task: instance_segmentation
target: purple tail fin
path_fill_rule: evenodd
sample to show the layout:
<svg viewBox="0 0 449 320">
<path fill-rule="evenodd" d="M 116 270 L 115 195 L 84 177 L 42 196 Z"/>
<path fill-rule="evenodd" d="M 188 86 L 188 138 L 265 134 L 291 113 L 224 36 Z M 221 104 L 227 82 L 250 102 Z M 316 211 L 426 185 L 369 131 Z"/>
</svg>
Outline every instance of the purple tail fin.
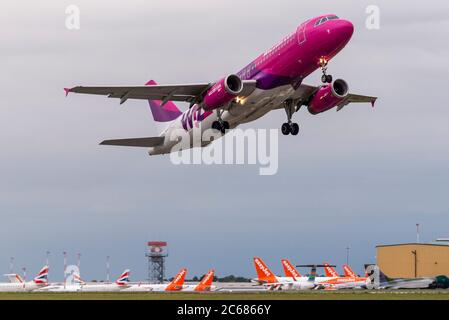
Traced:
<svg viewBox="0 0 449 320">
<path fill-rule="evenodd" d="M 158 100 L 148 100 L 153 117 L 156 122 L 169 122 L 174 120 L 178 118 L 182 113 L 178 108 L 173 102 L 169 101 L 162 107 L 162 101 Z M 144 85 L 150 86 L 158 84 L 154 80 L 150 80 Z"/>
</svg>

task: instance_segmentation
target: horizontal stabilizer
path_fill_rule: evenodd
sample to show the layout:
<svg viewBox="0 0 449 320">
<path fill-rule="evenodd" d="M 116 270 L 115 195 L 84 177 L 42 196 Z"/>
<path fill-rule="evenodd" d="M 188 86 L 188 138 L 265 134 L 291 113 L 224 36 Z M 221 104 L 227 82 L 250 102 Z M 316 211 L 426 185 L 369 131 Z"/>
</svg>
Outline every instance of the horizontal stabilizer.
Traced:
<svg viewBox="0 0 449 320">
<path fill-rule="evenodd" d="M 147 148 L 159 146 L 163 144 L 165 138 L 163 137 L 149 137 L 147 138 L 136 138 L 126 139 L 110 140 L 106 140 L 100 143 L 100 145 L 122 146 L 129 147 L 147 147 Z"/>
</svg>

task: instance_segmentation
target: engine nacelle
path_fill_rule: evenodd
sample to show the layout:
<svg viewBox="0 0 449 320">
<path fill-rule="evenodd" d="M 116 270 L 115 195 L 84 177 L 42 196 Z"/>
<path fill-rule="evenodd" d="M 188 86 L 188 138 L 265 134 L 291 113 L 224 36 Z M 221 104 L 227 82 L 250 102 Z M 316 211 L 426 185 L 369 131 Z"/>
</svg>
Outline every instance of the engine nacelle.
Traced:
<svg viewBox="0 0 449 320">
<path fill-rule="evenodd" d="M 209 111 L 213 110 L 217 108 L 222 107 L 229 103 L 243 91 L 243 85 L 242 81 L 239 76 L 233 74 L 226 77 L 219 81 L 209 89 L 204 98 L 203 102 L 203 106 L 204 110 Z"/>
<path fill-rule="evenodd" d="M 331 84 L 324 85 L 318 90 L 310 101 L 308 108 L 309 112 L 314 115 L 330 110 L 336 106 L 346 98 L 349 92 L 349 88 L 346 82 L 342 79 L 338 79 Z"/>
</svg>

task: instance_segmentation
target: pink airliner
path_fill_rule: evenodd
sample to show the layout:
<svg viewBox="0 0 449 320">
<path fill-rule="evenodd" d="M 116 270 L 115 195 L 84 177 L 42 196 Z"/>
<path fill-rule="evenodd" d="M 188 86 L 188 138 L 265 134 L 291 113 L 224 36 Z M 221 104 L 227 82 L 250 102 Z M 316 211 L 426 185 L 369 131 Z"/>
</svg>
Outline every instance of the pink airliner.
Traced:
<svg viewBox="0 0 449 320">
<path fill-rule="evenodd" d="M 120 99 L 120 105 L 131 99 L 148 100 L 155 122 L 166 123 L 166 128 L 158 137 L 112 140 L 103 141 L 101 145 L 109 145 L 150 148 L 150 155 L 169 154 L 182 137 L 173 139 L 173 132 L 180 133 L 194 140 L 193 129 L 200 128 L 202 132 L 212 128 L 218 133 L 223 134 L 241 124 L 254 121 L 275 109 L 286 109 L 286 121 L 281 128 L 284 135 L 298 135 L 300 126 L 292 121 L 292 115 L 306 105 L 310 113 L 316 115 L 337 107 L 338 111 L 350 103 L 370 103 L 374 106 L 377 97 L 350 94 L 348 84 L 342 79 L 334 80 L 327 70 L 329 61 L 345 47 L 353 35 L 354 27 L 352 23 L 333 14 L 328 14 L 308 20 L 274 46 L 262 54 L 237 73 L 227 75 L 217 81 L 194 84 L 158 85 L 153 79 L 142 86 L 123 86 L 91 87 L 78 86 L 73 88 L 65 88 L 66 94 L 72 92 L 77 93 L 101 95 Z M 322 84 L 317 86 L 306 85 L 302 81 L 317 69 L 322 71 Z M 190 108 L 183 113 L 172 101 L 190 102 Z M 211 141 L 202 141 L 197 144 L 193 141 L 188 148 L 196 145 L 205 146 Z M 198 135 L 197 139 L 202 139 L 202 135 Z"/>
</svg>

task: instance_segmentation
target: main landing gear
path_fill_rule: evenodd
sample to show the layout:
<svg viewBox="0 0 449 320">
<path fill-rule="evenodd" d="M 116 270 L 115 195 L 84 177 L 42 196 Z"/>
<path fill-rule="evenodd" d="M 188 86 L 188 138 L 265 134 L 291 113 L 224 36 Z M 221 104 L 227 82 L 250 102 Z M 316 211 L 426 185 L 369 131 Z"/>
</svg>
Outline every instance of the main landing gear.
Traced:
<svg viewBox="0 0 449 320">
<path fill-rule="evenodd" d="M 332 83 L 333 79 L 332 75 L 328 75 L 327 72 L 327 70 L 328 60 L 324 58 L 320 58 L 320 64 L 323 75 L 322 74 L 321 81 L 324 83 Z"/>
<path fill-rule="evenodd" d="M 230 128 L 229 122 L 227 121 L 223 121 L 221 117 L 223 113 L 223 110 L 221 110 L 217 109 L 217 114 L 218 120 L 213 122 L 212 125 L 212 129 L 218 130 L 219 131 L 223 134 L 225 134 L 226 130 L 229 130 Z"/>
<path fill-rule="evenodd" d="M 281 130 L 282 134 L 286 136 L 290 134 L 294 136 L 298 135 L 299 131 L 299 126 L 297 123 L 293 123 L 291 119 L 294 112 L 298 111 L 299 109 L 298 107 L 294 105 L 293 101 L 289 100 L 285 102 L 285 109 L 287 116 L 288 122 L 283 124 L 281 128 Z"/>
</svg>

